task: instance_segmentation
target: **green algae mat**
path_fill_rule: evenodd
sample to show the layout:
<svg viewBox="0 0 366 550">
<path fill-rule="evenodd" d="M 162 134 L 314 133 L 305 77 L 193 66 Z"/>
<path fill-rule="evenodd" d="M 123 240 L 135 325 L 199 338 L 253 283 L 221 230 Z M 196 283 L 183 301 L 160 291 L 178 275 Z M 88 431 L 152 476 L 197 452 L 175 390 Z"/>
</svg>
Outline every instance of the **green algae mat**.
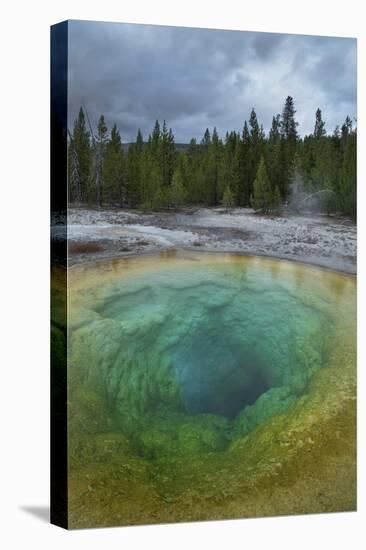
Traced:
<svg viewBox="0 0 366 550">
<path fill-rule="evenodd" d="M 355 510 L 356 497 L 356 277 L 297 263 L 236 255 L 171 251 L 151 256 L 136 257 L 73 267 L 68 272 L 67 364 L 68 436 L 68 514 L 70 528 L 221 519 Z M 63 334 L 57 321 L 53 328 L 54 350 Z"/>
</svg>

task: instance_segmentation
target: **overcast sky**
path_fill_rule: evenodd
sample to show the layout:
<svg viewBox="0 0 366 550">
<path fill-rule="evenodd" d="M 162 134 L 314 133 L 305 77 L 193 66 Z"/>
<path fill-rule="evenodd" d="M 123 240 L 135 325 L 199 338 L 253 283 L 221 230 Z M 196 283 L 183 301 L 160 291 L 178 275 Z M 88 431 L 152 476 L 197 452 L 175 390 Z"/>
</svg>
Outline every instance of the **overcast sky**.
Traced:
<svg viewBox="0 0 366 550">
<path fill-rule="evenodd" d="M 251 107 L 255 108 L 259 121 L 268 132 L 273 114 L 281 112 L 286 96 L 293 95 L 300 135 L 312 132 L 314 127 L 315 109 L 321 108 L 328 133 L 332 133 L 337 124 L 341 125 L 347 115 L 356 117 L 356 39 L 184 28 L 126 24 L 71 21 L 69 25 L 69 124 L 71 125 L 81 105 L 85 105 L 94 126 L 102 113 L 110 127 L 115 121 L 125 143 L 134 140 L 139 127 L 146 139 L 156 119 L 165 120 L 174 133 L 176 142 L 189 142 L 192 136 L 200 140 L 206 127 L 211 129 L 216 126 L 221 137 L 229 130 L 241 131 L 245 120 L 249 118 Z"/>
</svg>

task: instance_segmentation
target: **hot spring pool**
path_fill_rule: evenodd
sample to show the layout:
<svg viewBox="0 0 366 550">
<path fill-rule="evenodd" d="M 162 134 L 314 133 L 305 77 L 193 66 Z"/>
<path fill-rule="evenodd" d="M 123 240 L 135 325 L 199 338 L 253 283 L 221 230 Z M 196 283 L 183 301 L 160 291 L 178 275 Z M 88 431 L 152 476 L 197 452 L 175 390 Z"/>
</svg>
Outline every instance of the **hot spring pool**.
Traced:
<svg viewBox="0 0 366 550">
<path fill-rule="evenodd" d="M 219 517 L 220 500 L 227 491 L 235 508 L 228 507 L 228 517 L 266 514 L 267 507 L 258 504 L 257 483 L 266 483 L 273 493 L 276 482 L 293 483 L 297 463 L 298 478 L 308 480 L 309 459 L 314 460 L 312 477 L 321 463 L 320 453 L 327 452 L 327 441 L 338 441 L 343 428 L 348 430 L 347 443 L 342 441 L 350 463 L 354 454 L 354 425 L 349 424 L 355 397 L 355 277 L 290 262 L 225 254 L 171 252 L 153 256 L 137 257 L 72 268 L 69 275 L 69 451 L 71 491 L 80 512 L 80 478 L 100 480 L 88 496 L 93 500 L 98 489 L 110 501 L 115 514 L 122 514 L 125 523 Z M 286 499 L 279 497 L 267 505 L 269 513 L 286 513 Z M 139 508 L 130 518 L 116 486 L 129 493 L 130 506 Z M 102 508 L 94 503 L 101 518 L 93 516 L 93 523 L 114 524 L 113 518 L 104 519 Z M 79 513 L 75 511 L 75 523 L 84 525 Z M 199 504 L 188 505 L 194 493 Z M 334 474 L 338 479 L 342 475 L 340 466 Z M 348 425 L 339 424 L 339 414 Z M 347 502 L 352 500 L 350 489 Z"/>
</svg>

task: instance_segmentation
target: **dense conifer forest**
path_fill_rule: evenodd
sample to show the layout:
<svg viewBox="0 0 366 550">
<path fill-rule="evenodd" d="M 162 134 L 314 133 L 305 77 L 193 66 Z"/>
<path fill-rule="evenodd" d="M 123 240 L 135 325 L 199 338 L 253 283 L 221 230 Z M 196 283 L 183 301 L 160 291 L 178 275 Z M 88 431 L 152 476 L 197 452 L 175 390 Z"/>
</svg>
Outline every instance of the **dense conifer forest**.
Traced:
<svg viewBox="0 0 366 550">
<path fill-rule="evenodd" d="M 357 130 L 349 117 L 331 133 L 327 132 L 321 110 L 316 109 L 313 133 L 300 138 L 293 98 L 288 95 L 281 114 L 273 116 L 270 132 L 266 135 L 253 107 L 248 121 L 244 122 L 242 133 L 230 131 L 221 139 L 216 129 L 206 129 L 200 142 L 193 138 L 186 146 L 176 147 L 173 133 L 164 122 L 157 121 L 146 142 L 138 129 L 135 142 L 125 146 L 115 124 L 109 133 L 103 114 L 100 118 L 95 132 L 85 109 L 81 108 L 68 137 L 69 202 L 97 206 L 115 206 L 153 210 L 163 208 L 177 208 L 187 204 L 199 204 L 209 206 L 249 206 L 264 213 L 276 213 L 282 205 L 287 205 L 299 190 L 307 195 L 316 194 L 322 211 L 356 218 L 356 146 Z"/>
</svg>

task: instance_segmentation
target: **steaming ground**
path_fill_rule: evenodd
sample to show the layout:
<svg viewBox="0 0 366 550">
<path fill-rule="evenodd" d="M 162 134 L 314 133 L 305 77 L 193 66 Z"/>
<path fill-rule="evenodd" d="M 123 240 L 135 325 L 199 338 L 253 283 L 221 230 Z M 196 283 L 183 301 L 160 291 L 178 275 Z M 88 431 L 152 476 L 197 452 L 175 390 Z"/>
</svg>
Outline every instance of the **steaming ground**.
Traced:
<svg viewBox="0 0 366 550">
<path fill-rule="evenodd" d="M 130 255 L 148 253 L 176 248 L 197 249 L 204 251 L 232 252 L 246 254 L 268 256 L 300 261 L 354 274 L 356 270 L 356 226 L 348 220 L 320 215 L 287 215 L 279 217 L 266 217 L 255 214 L 251 209 L 237 208 L 233 209 L 217 208 L 187 208 L 179 212 L 167 212 L 145 213 L 133 210 L 70 208 L 68 221 L 69 255 L 71 264 Z"/>
</svg>

